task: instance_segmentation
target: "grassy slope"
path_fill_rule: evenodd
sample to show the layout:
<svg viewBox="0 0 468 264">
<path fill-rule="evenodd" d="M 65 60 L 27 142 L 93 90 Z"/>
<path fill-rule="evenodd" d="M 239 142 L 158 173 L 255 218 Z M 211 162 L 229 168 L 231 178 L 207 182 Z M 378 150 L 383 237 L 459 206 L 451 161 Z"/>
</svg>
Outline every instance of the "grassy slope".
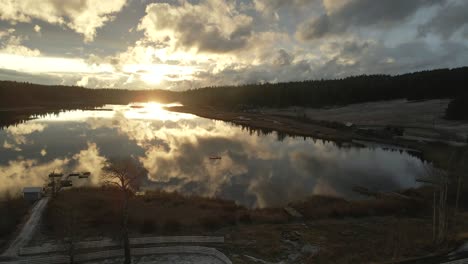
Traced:
<svg viewBox="0 0 468 264">
<path fill-rule="evenodd" d="M 352 263 L 401 259 L 429 254 L 435 250 L 431 241 L 431 205 L 424 201 L 426 195 L 430 195 L 430 190 L 408 190 L 402 194 L 423 200 L 417 202 L 389 199 L 358 201 L 346 201 L 342 199 L 316 196 L 293 205 L 306 217 L 303 221 L 297 222 L 286 215 L 282 209 L 250 210 L 236 205 L 230 201 L 181 195 L 176 193 L 152 192 L 142 196 L 134 196 L 130 201 L 130 216 L 129 223 L 132 236 L 153 235 L 205 235 L 210 234 L 223 235 L 227 238 L 223 251 L 233 258 L 234 263 L 249 263 L 242 254 L 252 255 L 271 261 L 286 258 L 289 251 L 284 241 L 296 232 L 300 235 L 295 239 L 300 244 L 310 243 L 321 247 L 320 254 L 309 259 L 309 263 Z M 103 236 L 118 237 L 120 221 L 120 200 L 118 191 L 112 189 L 90 188 L 64 190 L 56 199 L 52 200 L 46 214 L 44 234 L 51 238 L 59 238 L 67 235 L 65 232 L 71 208 L 76 221 L 74 226 L 80 230 L 80 236 Z M 455 235 L 468 231 L 468 221 L 460 220 L 456 229 L 451 229 L 451 243 L 456 243 L 457 239 Z M 468 215 L 464 214 L 458 218 L 468 220 Z"/>
</svg>

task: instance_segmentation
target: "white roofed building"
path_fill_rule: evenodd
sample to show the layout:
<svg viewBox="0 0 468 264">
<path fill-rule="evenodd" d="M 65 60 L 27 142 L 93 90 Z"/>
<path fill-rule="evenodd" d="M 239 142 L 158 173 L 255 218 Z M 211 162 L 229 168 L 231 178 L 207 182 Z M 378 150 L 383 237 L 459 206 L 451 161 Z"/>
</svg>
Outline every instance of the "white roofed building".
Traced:
<svg viewBox="0 0 468 264">
<path fill-rule="evenodd" d="M 32 202 L 34 202 L 41 199 L 43 195 L 44 192 L 42 187 L 25 187 L 23 190 L 23 196 L 25 200 Z"/>
</svg>

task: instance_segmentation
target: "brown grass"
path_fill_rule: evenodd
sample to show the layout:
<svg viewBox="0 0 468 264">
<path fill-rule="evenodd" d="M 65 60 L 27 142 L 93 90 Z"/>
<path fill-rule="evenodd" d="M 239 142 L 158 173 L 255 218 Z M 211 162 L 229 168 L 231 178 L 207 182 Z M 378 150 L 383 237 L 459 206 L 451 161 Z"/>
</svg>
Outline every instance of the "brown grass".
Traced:
<svg viewBox="0 0 468 264">
<path fill-rule="evenodd" d="M 266 209 L 250 210 L 244 207 L 236 205 L 233 201 L 211 198 L 206 198 L 195 196 L 187 196 L 177 193 L 170 193 L 156 191 L 140 196 L 133 196 L 129 201 L 129 228 L 132 233 L 145 234 L 198 234 L 240 224 L 263 223 L 280 223 L 289 221 L 286 215 L 281 209 Z M 45 230 L 48 235 L 61 236 L 66 229 L 67 217 L 73 216 L 79 224 L 77 227 L 82 235 L 89 236 L 118 234 L 121 216 L 121 195 L 118 190 L 107 188 L 76 188 L 63 191 L 51 201 L 45 216 Z"/>
<path fill-rule="evenodd" d="M 431 204 L 423 201 L 425 200 L 391 198 L 358 200 L 349 201 L 342 198 L 323 196 L 313 196 L 305 200 L 291 204 L 308 219 L 338 218 L 349 217 L 360 217 L 377 216 L 394 215 L 415 216 L 425 212 L 430 209 Z"/>
<path fill-rule="evenodd" d="M 303 222 L 282 224 L 241 225 L 229 232 L 229 250 L 240 257 L 232 257 L 233 263 L 254 263 L 241 256 L 247 254 L 274 263 L 287 258 L 292 251 L 290 246 L 283 240 L 292 238 L 294 233 L 298 234 L 296 242 L 301 246 L 305 244 L 311 244 L 320 248 L 318 255 L 312 256 L 304 256 L 294 263 L 388 263 L 395 261 L 424 256 L 434 253 L 443 252 L 460 242 L 467 233 L 468 227 L 468 212 L 459 216 L 459 224 L 451 231 L 458 236 L 452 236 L 447 247 L 437 247 L 432 244 L 432 221 L 430 217 L 412 217 L 398 216 L 372 217 L 311 220 Z"/>
<path fill-rule="evenodd" d="M 303 258 L 304 263 L 371 263 L 394 260 L 426 255 L 436 250 L 432 244 L 431 220 L 426 203 L 407 200 L 390 199 L 353 201 L 330 197 L 316 196 L 292 205 L 305 215 L 306 220 L 302 224 L 291 221 L 282 209 L 248 209 L 237 205 L 233 202 L 219 199 L 185 196 L 177 193 L 151 192 L 143 196 L 135 196 L 130 199 L 130 231 L 135 235 L 213 234 L 224 234 L 228 242 L 224 245 L 226 252 L 240 256 L 233 258 L 233 263 L 246 263 L 246 259 L 241 257 L 245 254 L 256 256 L 272 262 L 287 257 L 288 252 L 283 241 L 292 233 L 296 232 L 300 234 L 298 243 L 303 244 L 307 243 L 320 246 L 320 253 L 307 260 Z M 119 233 L 120 217 L 120 195 L 117 190 L 105 188 L 83 188 L 64 191 L 50 203 L 45 221 L 49 227 L 47 235 L 63 236 L 64 225 L 68 208 L 73 208 L 79 218 L 77 227 L 82 235 L 96 236 L 101 235 L 112 237 Z M 453 236 L 464 237 L 468 228 L 468 215 L 464 214 L 455 229 L 449 230 Z M 426 201 L 430 191 L 416 189 L 402 192 L 406 195 Z"/>
<path fill-rule="evenodd" d="M 141 196 L 132 196 L 129 202 L 129 228 L 132 233 L 145 234 L 188 234 L 192 233 L 197 234 L 215 231 L 221 228 L 243 224 L 284 224 L 290 221 L 289 217 L 281 208 L 259 209 L 248 209 L 226 200 L 183 195 L 178 193 L 170 193 L 159 191 L 153 191 Z M 91 236 L 117 234 L 120 228 L 121 204 L 122 197 L 118 190 L 110 188 L 74 188 L 60 193 L 58 197 L 52 200 L 48 208 L 45 219 L 46 232 L 51 235 L 60 236 L 66 228 L 64 219 L 72 215 L 79 224 L 80 234 Z M 394 215 L 415 216 L 427 210 L 427 204 L 413 200 L 385 199 L 372 199 L 357 201 L 349 201 L 339 198 L 320 196 L 314 196 L 304 201 L 291 204 L 308 219 L 312 220 L 328 218 L 360 217 Z"/>
</svg>

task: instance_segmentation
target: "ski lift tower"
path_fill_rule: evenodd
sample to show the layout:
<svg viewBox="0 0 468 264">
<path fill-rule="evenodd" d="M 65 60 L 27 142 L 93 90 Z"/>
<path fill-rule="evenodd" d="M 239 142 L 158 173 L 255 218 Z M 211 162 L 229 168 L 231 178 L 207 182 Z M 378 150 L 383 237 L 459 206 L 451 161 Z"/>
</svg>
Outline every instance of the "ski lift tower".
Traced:
<svg viewBox="0 0 468 264">
<path fill-rule="evenodd" d="M 65 175 L 62 173 L 55 173 L 55 171 L 49 174 L 49 183 L 46 185 L 51 188 L 52 194 L 52 196 L 56 196 L 56 195 L 62 188 L 71 187 L 73 186 L 73 181 L 69 178 L 74 177 L 78 177 L 78 179 L 88 179 L 92 173 L 88 172 L 82 172 L 78 173 L 76 172 Z"/>
</svg>

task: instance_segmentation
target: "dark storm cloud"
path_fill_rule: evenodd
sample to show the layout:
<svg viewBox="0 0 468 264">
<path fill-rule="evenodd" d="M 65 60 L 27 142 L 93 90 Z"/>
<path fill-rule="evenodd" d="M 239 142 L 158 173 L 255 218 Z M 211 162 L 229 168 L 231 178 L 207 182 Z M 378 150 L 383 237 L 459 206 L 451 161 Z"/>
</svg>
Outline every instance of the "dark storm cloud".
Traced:
<svg viewBox="0 0 468 264">
<path fill-rule="evenodd" d="M 282 0 L 255 0 L 254 3 L 256 9 L 263 12 L 275 12 L 282 8 L 291 9 L 298 11 L 304 8 L 305 7 L 313 5 L 320 4 L 321 0 L 290 0 L 286 1 Z"/>
<path fill-rule="evenodd" d="M 453 34 L 459 30 L 465 29 L 463 33 L 464 37 L 468 37 L 468 32 L 467 28 L 468 20 L 468 1 L 453 1 L 448 3 L 444 7 L 440 9 L 436 16 L 426 24 L 421 26 L 419 30 L 420 35 L 426 35 L 429 33 L 433 33 L 441 36 L 446 39 L 450 38 Z"/>
<path fill-rule="evenodd" d="M 186 47 L 196 46 L 200 51 L 215 52 L 227 52 L 239 49 L 245 46 L 249 37 L 252 32 L 251 28 L 248 26 L 242 27 L 237 29 L 228 36 L 224 36 L 219 28 L 209 28 L 202 22 L 190 19 L 186 17 L 177 25 L 177 29 L 180 34 L 179 44 Z"/>
<path fill-rule="evenodd" d="M 400 44 L 394 47 L 387 47 L 383 42 L 354 42 L 350 41 L 342 43 L 331 43 L 332 48 L 338 50 L 337 54 L 325 63 L 321 65 L 315 65 L 313 74 L 314 78 L 319 78 L 323 77 L 327 78 L 346 77 L 351 75 L 372 74 L 378 74 L 382 73 L 391 74 L 399 74 L 414 71 L 424 70 L 430 65 L 437 65 L 441 68 L 459 67 L 465 65 L 468 60 L 468 47 L 458 42 L 444 42 L 439 46 L 433 47 L 422 40 L 417 40 Z M 353 63 L 342 63 L 342 60 L 348 60 Z"/>
<path fill-rule="evenodd" d="M 273 64 L 282 66 L 289 65 L 290 65 L 293 59 L 293 58 L 286 50 L 282 49 L 280 49 L 274 59 Z"/>
<path fill-rule="evenodd" d="M 443 0 L 382 0 L 378 1 L 372 0 L 350 0 L 343 5 L 335 10 L 331 10 L 327 13 L 323 14 L 317 18 L 314 18 L 303 23 L 298 29 L 298 37 L 304 40 L 308 40 L 320 38 L 329 34 L 338 34 L 346 31 L 352 27 L 357 27 L 384 26 L 401 23 L 407 18 L 421 8 L 443 2 Z"/>
</svg>

